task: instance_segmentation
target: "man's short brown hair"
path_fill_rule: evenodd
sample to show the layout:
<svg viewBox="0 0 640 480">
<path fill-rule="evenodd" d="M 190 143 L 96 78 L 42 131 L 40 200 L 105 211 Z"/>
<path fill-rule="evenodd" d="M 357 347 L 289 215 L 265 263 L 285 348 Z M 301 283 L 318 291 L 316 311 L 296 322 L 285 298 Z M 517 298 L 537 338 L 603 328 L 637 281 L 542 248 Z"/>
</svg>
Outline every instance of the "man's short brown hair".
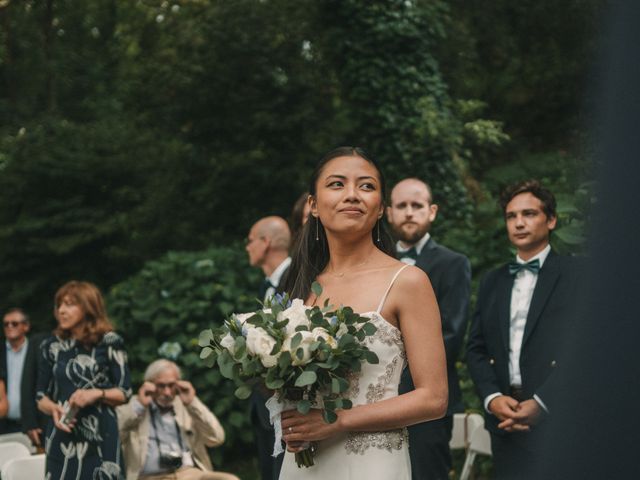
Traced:
<svg viewBox="0 0 640 480">
<path fill-rule="evenodd" d="M 516 196 L 523 193 L 530 193 L 540 200 L 542 203 L 542 210 L 548 218 L 554 218 L 557 216 L 556 211 L 556 201 L 554 196 L 551 191 L 542 186 L 538 180 L 531 179 L 510 185 L 504 189 L 500 197 L 499 203 L 504 213 L 506 214 L 506 208 L 510 201 Z"/>
</svg>

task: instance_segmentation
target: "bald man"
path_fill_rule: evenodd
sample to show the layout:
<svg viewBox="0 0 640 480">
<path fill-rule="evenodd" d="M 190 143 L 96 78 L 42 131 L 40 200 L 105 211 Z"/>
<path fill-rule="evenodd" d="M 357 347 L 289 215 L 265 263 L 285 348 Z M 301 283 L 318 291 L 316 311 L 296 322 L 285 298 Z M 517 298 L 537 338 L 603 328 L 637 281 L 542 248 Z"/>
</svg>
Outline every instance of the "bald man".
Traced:
<svg viewBox="0 0 640 480">
<path fill-rule="evenodd" d="M 438 206 L 433 203 L 431 189 L 425 182 L 415 178 L 408 178 L 398 183 L 392 190 L 390 205 L 387 209 L 387 217 L 398 241 L 396 247 L 398 257 L 401 261 L 418 267 L 427 273 L 431 281 L 440 310 L 447 361 L 449 396 L 449 403 L 446 416 L 441 419 L 412 426 L 408 430 L 413 479 L 447 480 L 452 466 L 449 444 L 451 437 L 453 413 L 464 410 L 455 363 L 459 356 L 467 325 L 471 278 L 470 262 L 466 257 L 436 243 L 431 237 L 429 231 L 438 211 Z M 403 373 L 399 390 L 401 394 L 415 389 L 408 368 Z"/>
<path fill-rule="evenodd" d="M 288 269 L 291 262 L 288 251 L 290 246 L 291 236 L 289 226 L 283 218 L 276 216 L 268 216 L 257 221 L 251 228 L 246 240 L 246 250 L 249 256 L 250 265 L 261 268 L 266 278 L 259 292 L 260 299 L 264 301 L 271 297 L 278 289 L 279 285 L 284 285 L 284 276 Z"/>
<path fill-rule="evenodd" d="M 291 262 L 288 252 L 291 240 L 291 234 L 288 224 L 283 218 L 276 216 L 268 216 L 257 221 L 251 228 L 246 240 L 246 248 L 251 266 L 262 268 L 265 278 L 259 292 L 260 300 L 265 301 L 272 297 L 276 292 L 281 292 L 281 288 L 285 283 L 286 276 Z M 262 480 L 278 480 L 283 454 L 274 459 L 272 455 L 274 443 L 274 431 L 269 419 L 269 413 L 264 404 L 270 395 L 258 387 L 254 387 L 251 397 L 251 419 L 254 429 L 259 459 L 259 463 Z"/>
</svg>

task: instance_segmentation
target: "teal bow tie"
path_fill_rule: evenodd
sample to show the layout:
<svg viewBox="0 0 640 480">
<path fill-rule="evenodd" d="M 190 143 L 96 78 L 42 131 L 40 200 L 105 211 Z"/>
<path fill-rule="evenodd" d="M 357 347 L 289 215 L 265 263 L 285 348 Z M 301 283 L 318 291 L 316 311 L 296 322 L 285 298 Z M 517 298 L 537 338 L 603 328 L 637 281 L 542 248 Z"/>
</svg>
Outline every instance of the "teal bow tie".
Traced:
<svg viewBox="0 0 640 480">
<path fill-rule="evenodd" d="M 541 268 L 539 259 L 536 259 L 529 262 L 524 263 L 512 262 L 508 265 L 510 274 L 513 275 L 517 274 L 520 270 L 528 270 L 533 273 L 537 274 Z"/>
<path fill-rule="evenodd" d="M 418 256 L 418 255 L 417 251 L 415 247 L 410 247 L 407 251 L 401 252 L 399 254 L 399 258 L 412 258 L 413 260 L 417 260 Z"/>
</svg>

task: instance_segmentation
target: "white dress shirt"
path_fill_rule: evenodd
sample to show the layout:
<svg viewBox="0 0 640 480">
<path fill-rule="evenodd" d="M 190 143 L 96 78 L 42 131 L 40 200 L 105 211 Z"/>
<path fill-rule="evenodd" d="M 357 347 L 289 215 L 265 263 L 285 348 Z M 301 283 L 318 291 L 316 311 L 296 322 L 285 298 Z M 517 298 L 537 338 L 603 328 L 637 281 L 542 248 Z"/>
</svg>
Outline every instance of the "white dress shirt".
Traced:
<svg viewBox="0 0 640 480">
<path fill-rule="evenodd" d="M 403 262 L 410 265 L 415 265 L 416 260 L 410 257 L 402 257 L 402 254 L 412 248 L 415 248 L 418 255 L 419 255 L 426 244 L 429 241 L 430 235 L 428 231 L 418 242 L 414 244 L 407 247 L 405 243 L 398 241 L 396 244 L 396 249 L 399 259 Z"/>
<path fill-rule="evenodd" d="M 276 293 L 276 289 L 279 285 L 283 274 L 290 265 L 292 260 L 291 257 L 287 257 L 272 273 L 271 275 L 266 278 L 272 285 L 266 290 L 265 295 L 263 300 L 265 301 L 270 298 Z"/>
<path fill-rule="evenodd" d="M 520 359 L 522 344 L 528 313 L 535 288 L 538 278 L 538 273 L 534 273 L 526 269 L 522 269 L 515 276 L 514 283 L 512 288 L 510 310 L 509 347 L 509 369 L 510 385 L 518 387 L 521 387 L 522 383 L 520 367 Z M 543 250 L 533 257 L 526 261 L 516 255 L 516 262 L 522 264 L 535 260 L 539 260 L 541 269 L 552 248 L 548 244 Z M 502 395 L 502 393 L 496 392 L 486 397 L 484 403 L 485 408 L 488 412 L 488 406 L 490 401 L 498 396 Z M 538 402 L 543 409 L 547 412 L 547 408 L 537 395 L 534 395 L 534 399 Z"/>
<path fill-rule="evenodd" d="M 7 399 L 9 403 L 9 408 L 7 418 L 14 420 L 21 420 L 21 385 L 28 344 L 28 339 L 26 339 L 16 352 L 14 351 L 8 341 L 6 341 L 7 381 Z"/>
</svg>

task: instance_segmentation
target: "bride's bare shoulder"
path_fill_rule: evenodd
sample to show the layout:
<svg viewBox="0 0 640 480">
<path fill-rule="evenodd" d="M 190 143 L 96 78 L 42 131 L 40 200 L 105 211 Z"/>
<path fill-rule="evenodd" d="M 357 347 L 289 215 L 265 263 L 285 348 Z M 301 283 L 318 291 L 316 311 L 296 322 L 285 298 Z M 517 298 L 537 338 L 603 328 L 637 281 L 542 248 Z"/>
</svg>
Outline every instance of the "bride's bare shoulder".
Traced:
<svg viewBox="0 0 640 480">
<path fill-rule="evenodd" d="M 408 288 L 422 288 L 431 287 L 430 281 L 426 273 L 422 269 L 408 264 L 399 274 L 395 283 L 403 289 Z M 402 262 L 398 262 L 402 269 Z"/>
</svg>

